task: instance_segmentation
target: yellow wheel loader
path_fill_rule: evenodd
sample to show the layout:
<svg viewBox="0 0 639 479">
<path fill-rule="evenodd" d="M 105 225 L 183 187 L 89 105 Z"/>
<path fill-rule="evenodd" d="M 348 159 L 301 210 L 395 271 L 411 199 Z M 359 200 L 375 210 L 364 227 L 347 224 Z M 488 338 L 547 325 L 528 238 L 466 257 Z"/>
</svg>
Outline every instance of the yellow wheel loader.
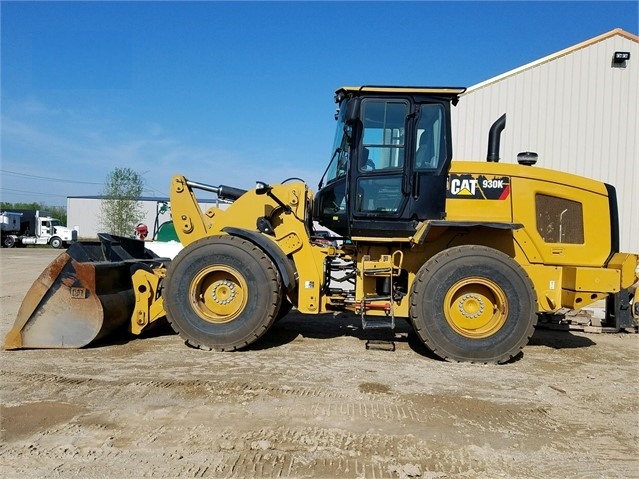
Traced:
<svg viewBox="0 0 639 479">
<path fill-rule="evenodd" d="M 214 350 L 234 350 L 253 343 L 293 306 L 301 313 L 316 314 L 349 311 L 361 317 L 362 328 L 394 328 L 397 317 L 408 321 L 425 345 L 445 360 L 502 363 L 517 355 L 532 335 L 539 315 L 579 309 L 607 297 L 607 322 L 618 329 L 633 326 L 630 288 L 637 280 L 638 255 L 619 252 L 618 219 L 615 188 L 597 181 L 535 166 L 536 154 L 528 152 L 519 155 L 517 164 L 499 163 L 499 143 L 506 117 L 499 118 L 490 130 L 487 162 L 452 161 L 450 109 L 465 90 L 461 88 L 391 87 L 342 87 L 335 93 L 338 106 L 336 134 L 331 157 L 316 194 L 302 180 L 292 178 L 275 185 L 259 183 L 249 191 L 200 183 L 178 175 L 172 178 L 170 193 L 174 227 L 184 248 L 173 260 L 152 257 L 141 242 L 103 235 L 101 244 L 78 243 L 51 264 L 31 289 L 5 342 L 5 348 L 81 347 L 126 324 L 135 335 L 163 316 L 190 346 Z M 200 210 L 195 194 L 201 189 L 233 202 L 227 209 Z M 314 231 L 315 222 L 337 234 L 337 247 Z"/>
</svg>

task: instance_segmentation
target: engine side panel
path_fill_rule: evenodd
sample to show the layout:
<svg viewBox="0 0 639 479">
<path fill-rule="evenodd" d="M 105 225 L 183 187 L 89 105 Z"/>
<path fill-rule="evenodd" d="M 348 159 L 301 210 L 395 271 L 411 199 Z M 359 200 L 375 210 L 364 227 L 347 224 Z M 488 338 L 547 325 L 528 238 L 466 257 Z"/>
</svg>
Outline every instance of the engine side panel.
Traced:
<svg viewBox="0 0 639 479">
<path fill-rule="evenodd" d="M 452 221 L 490 220 L 517 223 L 524 226 L 514 234 L 531 263 L 542 263 L 546 265 L 603 267 L 613 250 L 608 191 L 604 184 L 585 178 L 535 167 L 506 164 L 467 162 L 455 163 L 449 179 L 447 205 L 447 220 Z"/>
</svg>

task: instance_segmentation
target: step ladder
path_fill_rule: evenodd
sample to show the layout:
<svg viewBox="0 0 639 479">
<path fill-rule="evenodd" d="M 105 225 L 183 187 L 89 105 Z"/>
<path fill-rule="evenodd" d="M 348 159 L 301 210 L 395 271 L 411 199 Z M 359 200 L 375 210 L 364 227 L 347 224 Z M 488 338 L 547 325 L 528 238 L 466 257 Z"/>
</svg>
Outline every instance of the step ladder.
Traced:
<svg viewBox="0 0 639 479">
<path fill-rule="evenodd" d="M 395 329 L 395 317 L 394 313 L 395 301 L 392 295 L 394 279 L 400 275 L 403 258 L 403 253 L 399 250 L 390 255 L 381 255 L 380 259 L 374 261 L 367 255 L 363 257 L 361 273 L 363 277 L 389 278 L 389 295 L 366 295 L 356 303 L 356 311 L 360 314 L 363 330 L 387 329 L 391 331 Z M 372 310 L 383 311 L 386 313 L 382 316 L 377 315 L 373 316 L 367 315 L 367 312 Z"/>
</svg>

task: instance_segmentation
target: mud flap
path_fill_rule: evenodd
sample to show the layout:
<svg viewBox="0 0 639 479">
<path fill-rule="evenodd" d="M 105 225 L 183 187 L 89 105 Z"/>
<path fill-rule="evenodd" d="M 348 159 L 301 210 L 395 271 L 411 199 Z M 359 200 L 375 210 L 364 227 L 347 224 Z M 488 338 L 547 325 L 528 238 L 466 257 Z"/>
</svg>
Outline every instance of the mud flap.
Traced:
<svg viewBox="0 0 639 479">
<path fill-rule="evenodd" d="M 100 234 L 100 242 L 79 242 L 72 245 L 49 265 L 31 287 L 23 301 L 12 329 L 7 334 L 4 345 L 4 349 L 35 348 L 79 348 L 101 339 L 119 330 L 126 331 L 126 325 L 130 323 L 135 301 L 131 277 L 133 268 L 140 263 L 159 264 L 169 260 L 157 258 L 152 252 L 145 249 L 142 241 Z"/>
</svg>

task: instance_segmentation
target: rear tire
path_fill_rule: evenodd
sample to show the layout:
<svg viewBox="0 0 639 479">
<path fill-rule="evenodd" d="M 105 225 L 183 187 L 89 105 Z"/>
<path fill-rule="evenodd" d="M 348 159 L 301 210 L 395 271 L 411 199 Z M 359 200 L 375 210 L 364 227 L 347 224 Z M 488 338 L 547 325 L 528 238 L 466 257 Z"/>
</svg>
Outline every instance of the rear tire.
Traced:
<svg viewBox="0 0 639 479">
<path fill-rule="evenodd" d="M 428 348 L 441 358 L 449 360 L 488 363 L 503 363 L 514 357 L 528 342 L 533 333 L 537 319 L 536 310 L 536 297 L 531 280 L 520 265 L 502 252 L 483 246 L 459 246 L 441 252 L 431 258 L 420 268 L 412 288 L 410 313 L 412 322 L 417 334 Z"/>
<path fill-rule="evenodd" d="M 7 236 L 2 239 L 2 246 L 8 248 L 12 248 L 15 244 L 15 239 L 11 236 Z"/>
<path fill-rule="evenodd" d="M 262 336 L 272 324 L 280 306 L 282 286 L 278 271 L 268 256 L 254 244 L 237 237 L 227 235 L 209 237 L 196 241 L 181 251 L 169 266 L 163 288 L 164 306 L 169 324 L 193 347 L 222 351 L 234 350 L 250 344 Z"/>
</svg>

